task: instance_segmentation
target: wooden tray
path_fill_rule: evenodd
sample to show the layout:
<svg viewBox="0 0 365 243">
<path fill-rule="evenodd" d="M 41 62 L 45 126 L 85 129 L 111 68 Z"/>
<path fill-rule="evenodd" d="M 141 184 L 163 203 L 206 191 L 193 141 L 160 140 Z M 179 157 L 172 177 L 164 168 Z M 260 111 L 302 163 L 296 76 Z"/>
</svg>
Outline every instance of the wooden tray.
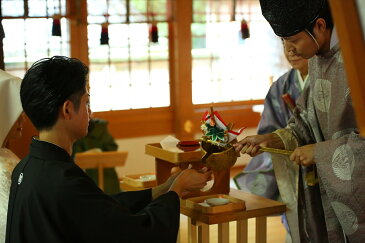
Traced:
<svg viewBox="0 0 365 243">
<path fill-rule="evenodd" d="M 160 159 L 173 163 L 192 162 L 201 161 L 202 153 L 200 150 L 198 151 L 182 152 L 184 151 L 178 152 L 174 152 L 166 150 L 165 150 L 161 147 L 160 143 L 155 143 L 151 144 L 146 144 L 145 147 L 145 153 L 149 155 L 151 155 L 159 159 Z"/>
<path fill-rule="evenodd" d="M 152 180 L 144 180 L 139 178 L 142 176 L 155 175 L 155 173 L 143 173 L 141 174 L 127 175 L 122 177 L 124 183 L 130 186 L 140 188 L 149 188 L 157 186 L 156 179 Z"/>
<path fill-rule="evenodd" d="M 186 199 L 185 204 L 186 207 L 200 212 L 204 214 L 216 214 L 229 212 L 246 210 L 245 209 L 245 201 L 230 196 L 225 194 L 212 194 L 214 195 L 203 196 L 190 198 Z M 202 205 L 206 199 L 211 198 L 218 198 L 217 197 L 230 199 L 230 203 L 224 205 L 214 206 L 208 206 Z"/>
</svg>

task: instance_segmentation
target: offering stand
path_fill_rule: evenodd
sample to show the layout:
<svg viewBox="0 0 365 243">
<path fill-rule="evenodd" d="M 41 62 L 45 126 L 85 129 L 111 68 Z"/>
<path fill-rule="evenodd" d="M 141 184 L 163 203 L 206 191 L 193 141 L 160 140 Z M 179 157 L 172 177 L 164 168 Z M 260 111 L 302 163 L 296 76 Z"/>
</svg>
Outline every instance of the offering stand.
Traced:
<svg viewBox="0 0 365 243">
<path fill-rule="evenodd" d="M 252 194 L 241 191 L 232 188 L 228 196 L 245 201 L 245 209 L 240 211 L 235 210 L 230 212 L 208 214 L 204 214 L 197 210 L 193 209 L 186 204 L 187 200 L 183 200 L 180 208 L 182 214 L 188 216 L 188 243 L 209 243 L 209 225 L 218 224 L 218 243 L 227 243 L 231 242 L 229 239 L 229 222 L 236 221 L 237 224 L 236 229 L 237 234 L 236 237 L 237 243 L 247 243 L 248 237 L 248 224 L 247 220 L 250 218 L 255 218 L 256 222 L 256 243 L 267 243 L 267 216 L 280 214 L 286 212 L 286 205 L 282 203 L 265 198 Z"/>
</svg>

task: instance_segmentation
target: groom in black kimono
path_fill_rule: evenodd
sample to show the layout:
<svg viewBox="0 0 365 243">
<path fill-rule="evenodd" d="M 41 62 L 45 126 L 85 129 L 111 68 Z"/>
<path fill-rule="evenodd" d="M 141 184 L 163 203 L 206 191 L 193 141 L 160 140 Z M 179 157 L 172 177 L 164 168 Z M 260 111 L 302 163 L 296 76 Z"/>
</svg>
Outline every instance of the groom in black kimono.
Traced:
<svg viewBox="0 0 365 243">
<path fill-rule="evenodd" d="M 89 106 L 89 95 L 86 89 L 88 68 L 77 59 L 57 56 L 38 61 L 29 69 L 24 78 L 21 87 L 21 98 L 23 109 L 39 132 L 39 138 L 34 138 L 30 147 L 30 152 L 16 167 L 13 172 L 7 220 L 6 243 L 41 242 L 49 243 L 66 242 L 176 242 L 179 225 L 179 197 L 189 191 L 201 189 L 210 177 L 212 172 L 200 172 L 190 169 L 172 175 L 167 182 L 153 189 L 136 192 L 127 192 L 109 196 L 103 193 L 95 184 L 74 162 L 71 157 L 73 141 L 87 135 L 90 111 Z"/>
</svg>

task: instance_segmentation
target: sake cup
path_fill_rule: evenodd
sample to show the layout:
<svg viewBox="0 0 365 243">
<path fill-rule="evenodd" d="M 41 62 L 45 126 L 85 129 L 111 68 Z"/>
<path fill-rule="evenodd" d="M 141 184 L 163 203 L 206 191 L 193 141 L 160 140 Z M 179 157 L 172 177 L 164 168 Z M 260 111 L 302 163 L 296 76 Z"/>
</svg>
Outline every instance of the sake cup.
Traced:
<svg viewBox="0 0 365 243">
<path fill-rule="evenodd" d="M 229 199 L 225 198 L 209 198 L 205 200 L 206 203 L 212 206 L 216 206 L 228 204 L 230 201 Z"/>
</svg>

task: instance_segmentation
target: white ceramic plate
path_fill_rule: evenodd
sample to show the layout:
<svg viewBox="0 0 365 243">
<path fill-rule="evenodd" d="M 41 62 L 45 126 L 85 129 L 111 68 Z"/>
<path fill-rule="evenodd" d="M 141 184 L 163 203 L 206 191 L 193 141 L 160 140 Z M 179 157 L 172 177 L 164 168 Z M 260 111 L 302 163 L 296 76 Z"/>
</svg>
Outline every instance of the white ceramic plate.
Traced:
<svg viewBox="0 0 365 243">
<path fill-rule="evenodd" d="M 224 205 L 229 203 L 230 201 L 229 199 L 225 198 L 209 198 L 205 200 L 206 203 L 212 206 Z"/>
</svg>

